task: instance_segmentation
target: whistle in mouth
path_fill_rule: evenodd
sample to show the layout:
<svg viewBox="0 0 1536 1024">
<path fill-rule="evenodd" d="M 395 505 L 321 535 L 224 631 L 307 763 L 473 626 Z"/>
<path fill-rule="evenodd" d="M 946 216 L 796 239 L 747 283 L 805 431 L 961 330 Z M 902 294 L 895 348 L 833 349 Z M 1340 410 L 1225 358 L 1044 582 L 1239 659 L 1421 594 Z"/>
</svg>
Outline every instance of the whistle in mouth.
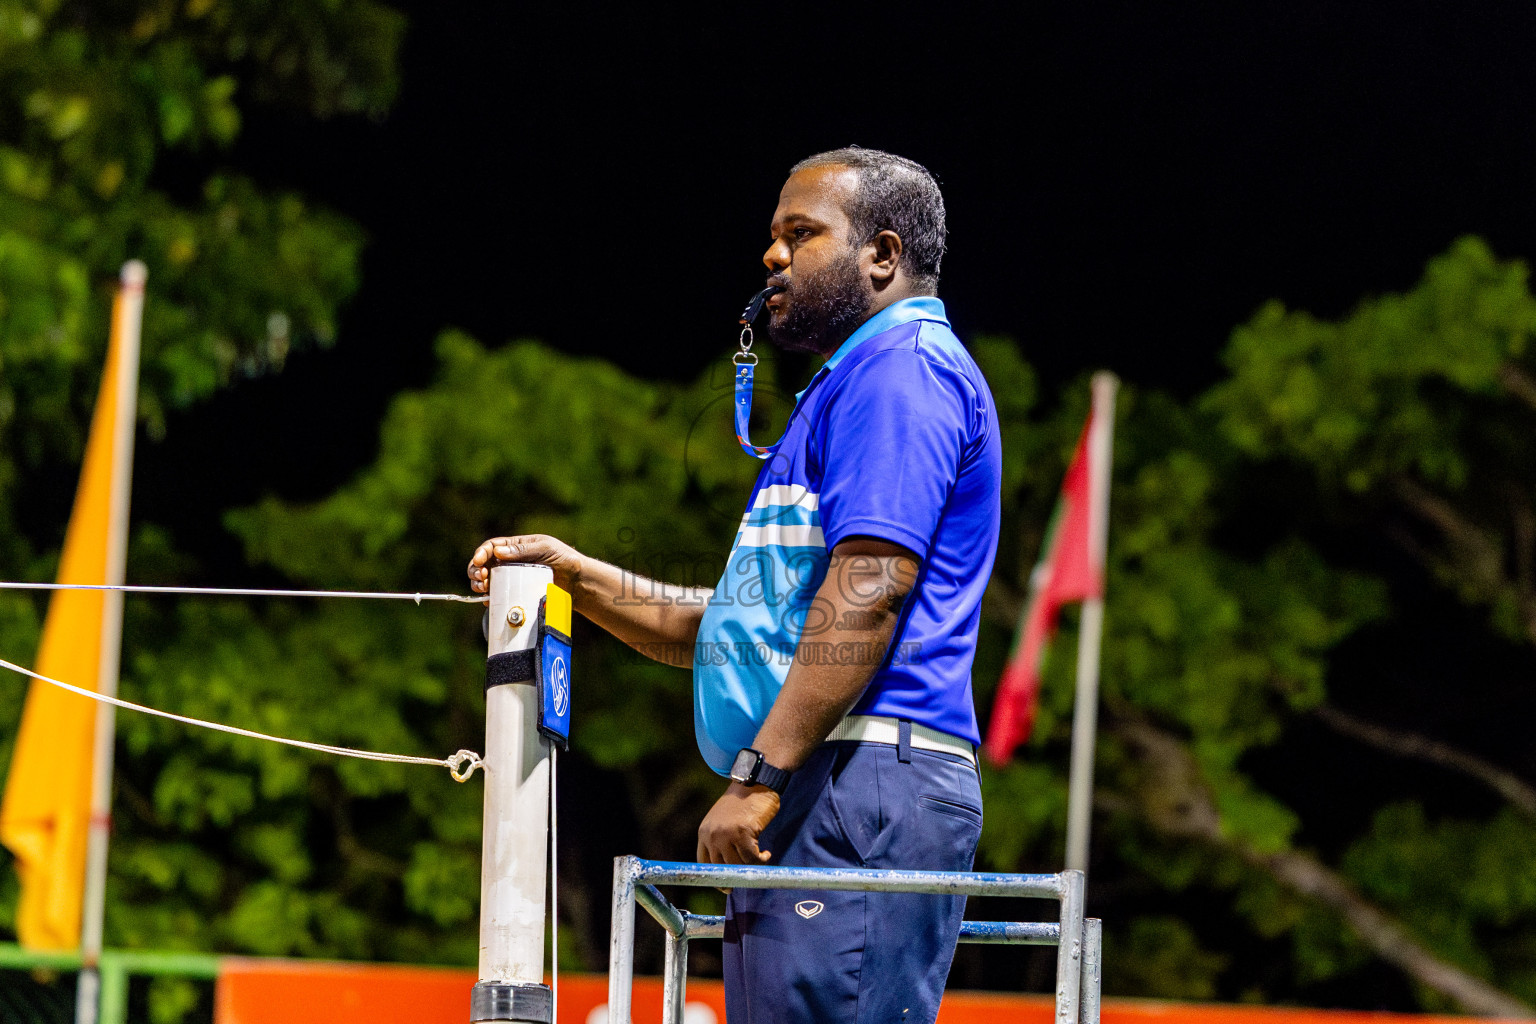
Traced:
<svg viewBox="0 0 1536 1024">
<path fill-rule="evenodd" d="M 750 301 L 741 315 L 739 323 L 743 325 L 751 325 L 757 318 L 768 299 L 777 294 L 786 290 L 780 286 L 770 286 L 757 293 Z"/>
</svg>

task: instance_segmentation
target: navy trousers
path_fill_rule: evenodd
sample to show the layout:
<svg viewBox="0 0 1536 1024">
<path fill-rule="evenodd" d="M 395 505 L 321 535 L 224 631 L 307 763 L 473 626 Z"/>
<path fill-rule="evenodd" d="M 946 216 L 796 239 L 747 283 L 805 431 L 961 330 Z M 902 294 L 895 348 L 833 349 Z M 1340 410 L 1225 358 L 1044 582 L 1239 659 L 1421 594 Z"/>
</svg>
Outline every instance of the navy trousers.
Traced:
<svg viewBox="0 0 1536 1024">
<path fill-rule="evenodd" d="M 727 1024 L 933 1024 L 947 978 L 964 910 L 965 897 L 867 892 L 736 889 L 728 896 L 723 950 Z M 772 864 L 820 867 L 856 867 L 970 871 L 982 823 L 979 778 L 973 765 L 950 755 L 882 744 L 838 742 L 823 745 L 792 778 L 782 798 L 780 812 L 760 837 L 760 847 L 772 852 Z"/>
</svg>

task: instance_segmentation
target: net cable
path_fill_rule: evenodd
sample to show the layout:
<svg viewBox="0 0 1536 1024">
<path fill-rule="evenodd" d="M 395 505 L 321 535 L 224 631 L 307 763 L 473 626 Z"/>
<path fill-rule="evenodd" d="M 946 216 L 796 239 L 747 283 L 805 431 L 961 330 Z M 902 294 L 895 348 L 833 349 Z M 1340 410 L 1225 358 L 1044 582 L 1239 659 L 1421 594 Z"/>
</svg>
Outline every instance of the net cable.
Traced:
<svg viewBox="0 0 1536 1024">
<path fill-rule="evenodd" d="M 238 588 L 85 584 L 0 581 L 0 590 L 37 591 L 106 591 L 132 593 L 220 596 L 291 597 L 401 600 L 413 600 L 418 606 L 423 601 L 440 601 L 475 604 L 486 604 L 489 600 L 488 596 L 429 593 Z"/>
<path fill-rule="evenodd" d="M 463 749 L 446 758 L 435 758 L 370 751 L 281 737 L 173 713 L 123 700 L 44 676 L 14 663 L 0 658 L 0 667 L 98 702 L 206 729 L 331 755 L 381 762 L 446 767 L 457 782 L 464 782 L 485 765 L 477 753 Z M 424 601 L 483 604 L 489 601 L 488 596 L 408 592 L 349 591 L 60 583 L 0 581 L 0 590 L 25 591 L 84 591 L 215 596 L 291 597 L 393 600 L 411 600 L 418 606 Z"/>
<path fill-rule="evenodd" d="M 0 667 L 32 679 L 105 704 L 227 734 L 279 744 L 315 752 L 378 762 L 446 767 L 455 781 L 464 782 L 485 765 L 478 753 L 463 749 L 446 758 L 435 758 L 370 751 L 281 737 L 220 723 L 207 721 L 146 706 L 102 694 L 45 676 L 1 658 Z"/>
</svg>

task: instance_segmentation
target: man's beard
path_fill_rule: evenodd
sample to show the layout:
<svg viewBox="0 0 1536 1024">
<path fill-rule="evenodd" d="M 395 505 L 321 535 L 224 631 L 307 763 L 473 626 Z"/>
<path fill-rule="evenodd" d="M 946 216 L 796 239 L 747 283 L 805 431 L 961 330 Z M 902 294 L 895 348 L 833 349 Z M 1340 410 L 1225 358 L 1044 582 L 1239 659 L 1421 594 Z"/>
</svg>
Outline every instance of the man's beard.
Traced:
<svg viewBox="0 0 1536 1024">
<path fill-rule="evenodd" d="M 816 277 L 795 280 L 788 292 L 788 310 L 770 317 L 768 328 L 769 337 L 776 345 L 789 350 L 807 351 L 829 355 L 868 318 L 869 298 L 855 252 L 850 250 L 845 257 L 830 265 Z"/>
</svg>

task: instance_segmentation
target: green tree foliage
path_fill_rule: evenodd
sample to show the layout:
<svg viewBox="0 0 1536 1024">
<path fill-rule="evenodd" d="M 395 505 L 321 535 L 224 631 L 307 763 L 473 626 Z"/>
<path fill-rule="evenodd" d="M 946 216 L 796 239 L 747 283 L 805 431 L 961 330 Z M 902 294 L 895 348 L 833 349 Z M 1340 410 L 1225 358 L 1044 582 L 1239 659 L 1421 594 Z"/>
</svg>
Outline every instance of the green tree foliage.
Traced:
<svg viewBox="0 0 1536 1024">
<path fill-rule="evenodd" d="M 166 410 L 206 398 L 232 378 L 280 368 L 291 345 L 330 342 L 340 305 L 357 286 L 361 233 L 357 226 L 292 194 L 268 190 L 226 163 L 250 104 L 280 105 L 309 116 L 380 115 L 394 96 L 403 17 L 373 0 L 149 0 L 143 3 L 0 0 L 0 573 L 9 578 L 50 578 L 64 523 L 28 535 L 17 522 L 22 500 L 75 477 L 102 371 L 112 290 L 124 260 L 142 258 L 150 272 L 138 409 L 152 437 L 163 431 Z M 259 798 L 226 773 L 190 778 L 174 758 L 154 812 L 179 819 L 194 813 L 229 826 Z M 154 853 L 141 870 L 155 885 L 205 893 L 221 869 L 210 850 L 170 845 Z M 43 604 L 28 597 L 0 594 L 0 647 L 15 658 L 35 649 Z M 132 564 L 167 573 L 186 572 L 165 534 L 149 528 L 135 538 Z M 127 935 L 143 933 L 136 916 L 162 921 L 156 938 L 172 935 L 186 910 L 172 900 L 150 906 L 117 905 Z M 14 723 L 24 690 L 11 685 L 0 690 L 0 717 Z M 251 856 L 278 857 L 271 837 L 251 840 Z M 15 901 L 13 873 L 3 872 L 0 905 Z M 130 634 L 129 661 L 155 646 Z M 201 811 L 188 810 L 197 786 L 210 789 Z M 152 734 L 128 732 L 133 744 Z M 9 757 L 9 729 L 0 754 Z"/>
<path fill-rule="evenodd" d="M 1410 293 L 1367 302 L 1339 323 L 1327 323 L 1272 303 L 1234 335 L 1226 357 L 1233 375 L 1205 399 L 1227 437 L 1250 459 L 1292 461 L 1314 475 L 1324 496 L 1346 500 L 1360 516 L 1395 510 L 1407 519 L 1396 535 L 1413 555 L 1466 601 L 1487 607 L 1498 630 L 1523 642 L 1536 643 L 1536 511 L 1532 504 L 1536 479 L 1528 442 L 1536 404 L 1536 309 L 1524 263 L 1498 261 L 1484 243 L 1469 237 L 1430 263 L 1422 283 Z"/>
<path fill-rule="evenodd" d="M 1391 537 L 1449 594 L 1487 611 L 1490 633 L 1469 641 L 1489 651 L 1535 638 L 1532 595 L 1531 428 L 1536 403 L 1531 348 L 1536 312 L 1524 264 L 1498 261 L 1478 240 L 1466 239 L 1430 263 L 1422 281 L 1408 293 L 1367 300 L 1336 323 L 1269 305 L 1232 335 L 1227 379 L 1190 405 L 1133 393 L 1122 402 L 1114 497 L 1099 794 L 1102 873 L 1131 872 L 1179 896 L 1179 907 L 1224 893 L 1234 917 L 1261 939 L 1290 942 L 1293 966 L 1285 982 L 1240 961 L 1185 956 L 1184 964 L 1215 964 L 1208 974 L 1159 971 L 1155 987 L 1137 956 L 1145 918 L 1118 924 L 1123 963 L 1108 962 L 1112 981 L 1151 992 L 1222 993 L 1231 998 L 1293 998 L 1359 972 L 1378 956 L 1406 972 L 1423 1003 L 1521 1017 L 1536 998 L 1528 949 L 1536 924 L 1527 893 L 1536 791 L 1486 756 L 1425 735 L 1362 720 L 1329 704 L 1330 688 L 1370 692 L 1378 683 L 1357 661 L 1336 663 L 1335 652 L 1370 624 L 1378 649 L 1434 645 L 1393 623 L 1392 591 L 1358 541 L 1361 536 Z M 1479 815 L 1472 800 L 1437 818 L 1409 793 L 1321 850 L 1315 844 L 1333 794 L 1277 797 L 1255 775 L 1256 754 L 1308 759 L 1303 727 L 1319 720 L 1366 744 L 1358 753 L 1362 772 L 1389 775 L 1411 757 L 1504 798 L 1506 809 Z M 1032 847 L 991 823 L 1043 780 L 1039 762 L 993 776 L 984 851 L 1003 867 L 1021 851 L 1041 866 L 1052 864 L 1059 836 Z M 1071 658 L 1057 657 L 1048 669 L 1047 712 L 1034 746 L 1045 764 L 1060 764 L 1071 698 Z M 1231 923 L 1196 913 L 1193 931 L 1167 941 L 1220 954 L 1232 943 Z M 1085 410 L 1070 403 L 1055 420 L 1055 476 Z M 1045 496 L 1026 481 L 1025 520 L 1038 523 Z M 1497 732 L 1496 709 L 1482 727 Z"/>
<path fill-rule="evenodd" d="M 1231 377 L 1204 397 L 1203 409 L 1257 471 L 1282 473 L 1299 485 L 1292 497 L 1308 509 L 1324 509 L 1330 521 L 1390 538 L 1447 593 L 1486 615 L 1487 631 L 1474 641 L 1489 663 L 1468 665 L 1469 675 L 1482 675 L 1512 644 L 1527 648 L 1516 661 L 1526 679 L 1536 638 L 1536 516 L 1532 503 L 1536 485 L 1530 441 L 1536 420 L 1536 305 L 1525 264 L 1498 260 L 1483 242 L 1469 237 L 1429 263 L 1422 281 L 1409 293 L 1366 301 L 1339 322 L 1327 322 L 1271 304 L 1234 335 L 1227 354 Z M 1450 777 L 1460 775 L 1505 803 L 1498 813 L 1477 815 L 1475 800 L 1462 800 L 1459 814 L 1434 819 L 1419 798 L 1384 806 L 1345 851 L 1339 868 L 1360 892 L 1399 917 L 1437 955 L 1536 1003 L 1529 946 L 1536 923 L 1530 900 L 1536 797 L 1531 784 L 1476 750 L 1463 750 L 1421 733 L 1370 722 L 1324 707 L 1325 721 L 1401 764 L 1404 758 L 1430 762 Z M 1501 712 L 1494 706 L 1482 717 L 1482 732 L 1498 734 Z M 1394 643 L 1428 650 L 1434 643 L 1399 634 Z M 1430 1005 L 1443 1004 L 1448 992 L 1424 991 Z M 1449 700 L 1475 700 L 1463 687 L 1448 692 Z M 1439 627 L 1448 636 L 1456 630 L 1452 614 Z"/>
<path fill-rule="evenodd" d="M 270 191 L 218 162 L 240 131 L 242 103 L 257 101 L 287 104 L 317 115 L 382 112 L 395 91 L 394 63 L 404 22 L 396 12 L 369 0 L 305 0 L 295 3 L 157 0 L 149 3 L 6 0 L 0 4 L 0 494 L 13 495 L 17 475 L 55 460 L 77 460 L 106 345 L 109 289 L 125 259 L 139 257 L 149 266 L 154 299 L 146 308 L 139 415 L 154 431 L 162 428 L 165 408 L 205 397 L 235 374 L 259 373 L 280 365 L 291 343 L 332 339 L 338 305 L 356 286 L 360 233 L 355 226 L 292 195 Z"/>
<path fill-rule="evenodd" d="M 1122 923 L 1119 943 L 1129 962 L 1108 961 L 1112 979 L 1148 991 L 1223 992 L 1229 997 L 1299 996 L 1383 958 L 1406 973 L 1424 1003 L 1520 1017 L 1536 999 L 1528 950 L 1535 925 L 1528 892 L 1536 797 L 1529 784 L 1484 756 L 1424 735 L 1361 720 L 1327 703 L 1333 686 L 1369 692 L 1375 679 L 1356 662 L 1335 663 L 1336 649 L 1371 624 L 1379 645 L 1433 647 L 1392 624 L 1392 591 L 1358 543 L 1360 535 L 1392 537 L 1450 594 L 1487 611 L 1490 632 L 1473 641 L 1487 650 L 1533 640 L 1530 426 L 1535 408 L 1530 346 L 1536 315 L 1523 264 L 1496 261 L 1485 245 L 1468 238 L 1432 262 L 1411 292 L 1369 300 L 1335 323 L 1269 305 L 1235 333 L 1226 355 L 1231 376 L 1190 406 L 1133 393 L 1122 403 L 1113 513 L 1099 807 L 1108 872 L 1130 871 L 1192 902 L 1222 892 L 1253 934 L 1292 945 L 1291 979 L 1252 986 L 1253 966 L 1186 955 L 1185 964 L 1217 964 L 1209 973 L 1156 972 L 1162 987 L 1150 986 L 1136 954 L 1145 919 Z M 1299 726 L 1320 720 L 1367 744 L 1359 754 L 1363 772 L 1388 774 L 1413 757 L 1502 796 L 1509 806 L 1490 815 L 1465 799 L 1437 818 L 1414 796 L 1386 805 L 1325 851 L 1307 823 L 1329 818 L 1330 792 L 1279 799 L 1251 768 L 1266 747 L 1298 761 L 1309 757 Z M 1060 764 L 1071 698 L 1070 657 L 1049 665 L 1048 711 L 1034 745 L 1046 764 Z M 1039 764 L 1010 767 L 992 781 L 991 818 L 1041 782 Z M 1226 943 L 1205 941 L 1216 955 L 1232 937 L 1219 918 L 1194 915 L 1195 932 L 1168 938 L 1176 948 L 1227 932 Z M 1014 862 L 1020 840 L 990 823 L 983 847 L 999 867 Z M 1054 427 L 1059 468 L 1084 410 L 1069 403 Z M 1048 866 L 1059 838 L 1023 850 Z M 1288 507 L 1256 514 L 1257 502 L 1283 494 Z M 1497 732 L 1498 711 L 1490 711 L 1483 729 Z"/>
</svg>

